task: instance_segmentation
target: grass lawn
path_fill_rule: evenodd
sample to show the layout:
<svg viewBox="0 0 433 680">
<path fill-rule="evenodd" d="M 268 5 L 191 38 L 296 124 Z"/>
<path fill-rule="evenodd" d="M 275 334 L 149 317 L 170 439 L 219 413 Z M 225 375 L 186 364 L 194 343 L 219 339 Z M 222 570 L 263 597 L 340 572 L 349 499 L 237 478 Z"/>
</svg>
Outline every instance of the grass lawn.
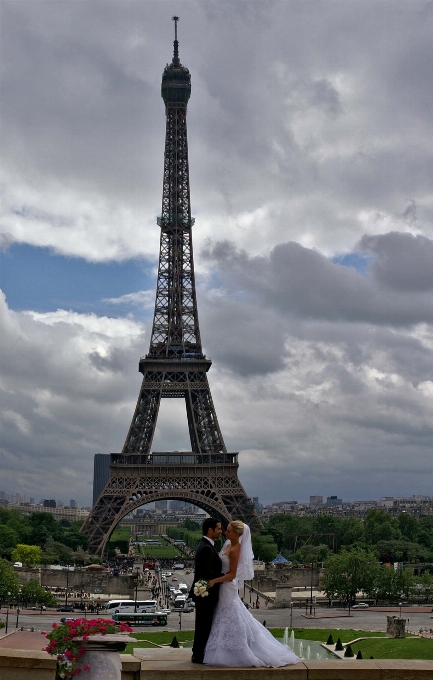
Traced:
<svg viewBox="0 0 433 680">
<path fill-rule="evenodd" d="M 148 538 L 151 540 L 158 540 L 161 544 L 160 546 L 144 545 L 139 546 L 139 552 L 142 557 L 147 558 L 176 558 L 182 556 L 182 551 L 179 549 L 166 542 L 164 538 L 160 536 L 153 536 Z M 143 539 L 144 541 L 147 537 Z"/>
<path fill-rule="evenodd" d="M 395 639 L 386 638 L 382 639 L 372 639 L 359 642 L 352 646 L 352 650 L 356 654 L 360 648 L 364 659 L 372 656 L 376 659 L 414 659 L 433 660 L 433 643 L 430 639 L 411 637 L 413 638 Z"/>
<path fill-rule="evenodd" d="M 352 648 L 355 654 L 360 649 L 364 659 L 372 656 L 376 659 L 390 658 L 395 659 L 433 659 L 433 645 L 431 640 L 412 636 L 404 639 L 387 639 L 384 633 L 364 631 L 350 629 L 346 630 L 334 629 L 295 629 L 295 638 L 314 640 L 321 642 L 326 642 L 330 633 L 333 637 L 335 643 L 339 637 L 344 644 L 359 637 L 371 638 L 354 644 Z M 194 632 L 186 630 L 174 632 L 170 631 L 146 632 L 132 633 L 140 642 L 129 644 L 124 653 L 132 653 L 132 649 L 139 647 L 150 648 L 154 646 L 144 641 L 147 640 L 157 644 L 170 644 L 175 635 L 180 643 L 193 639 Z M 284 632 L 283 628 L 270 629 L 276 638 L 281 638 Z M 382 639 L 370 639 L 378 637 Z"/>
<path fill-rule="evenodd" d="M 298 628 L 294 628 L 295 638 L 312 640 L 326 643 L 330 634 L 332 634 L 335 644 L 338 638 L 340 638 L 343 644 L 359 637 L 385 637 L 385 633 L 364 631 L 351 629 L 311 629 L 307 628 L 303 629 Z M 278 638 L 282 638 L 284 633 L 284 628 L 274 628 L 270 631 Z"/>
<path fill-rule="evenodd" d="M 169 545 L 162 545 L 160 546 L 140 546 L 140 555 L 146 558 L 175 558 L 181 555 L 180 551 L 174 547 Z"/>
</svg>

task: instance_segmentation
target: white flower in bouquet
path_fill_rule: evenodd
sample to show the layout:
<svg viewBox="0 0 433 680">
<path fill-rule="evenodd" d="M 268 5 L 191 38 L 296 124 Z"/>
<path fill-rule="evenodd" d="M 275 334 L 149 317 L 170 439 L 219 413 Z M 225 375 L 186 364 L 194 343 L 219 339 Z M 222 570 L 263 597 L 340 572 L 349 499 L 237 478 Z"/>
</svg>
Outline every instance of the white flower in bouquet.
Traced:
<svg viewBox="0 0 433 680">
<path fill-rule="evenodd" d="M 197 581 L 194 587 L 194 593 L 197 597 L 199 596 L 203 597 L 208 596 L 208 581 L 202 579 L 198 581 Z"/>
</svg>

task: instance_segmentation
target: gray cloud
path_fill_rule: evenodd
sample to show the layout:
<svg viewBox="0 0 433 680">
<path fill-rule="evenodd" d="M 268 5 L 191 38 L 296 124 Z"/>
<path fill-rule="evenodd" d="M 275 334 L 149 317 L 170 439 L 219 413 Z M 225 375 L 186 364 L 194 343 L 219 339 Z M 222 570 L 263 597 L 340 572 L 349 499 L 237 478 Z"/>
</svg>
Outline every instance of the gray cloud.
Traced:
<svg viewBox="0 0 433 680">
<path fill-rule="evenodd" d="M 411 291 L 421 292 L 433 290 L 433 241 L 421 235 L 416 236 L 407 233 L 393 232 L 391 233 L 377 236 L 371 235 L 364 236 L 361 240 L 359 246 L 362 251 L 374 253 L 375 257 L 373 263 L 372 269 L 374 276 L 379 283 L 400 292 Z"/>
<path fill-rule="evenodd" d="M 421 291 L 405 285 L 405 279 L 423 281 L 432 279 L 432 269 L 429 265 L 433 248 L 433 242 L 425 238 L 421 240 L 415 253 L 407 252 L 406 246 L 411 237 L 403 234 L 398 240 L 389 235 L 377 239 L 365 237 L 361 243 L 377 251 L 379 242 L 381 250 L 372 267 L 375 278 L 368 279 L 349 268 L 333 263 L 318 252 L 292 242 L 278 245 L 266 256 L 249 257 L 246 252 L 237 250 L 230 242 L 209 244 L 203 251 L 203 256 L 215 263 L 223 271 L 230 290 L 240 290 L 253 295 L 255 299 L 286 314 L 307 318 L 337 320 L 399 326 L 424 322 L 431 323 L 433 319 L 433 297 L 421 287 Z M 397 293 L 382 284 L 395 264 L 404 259 L 406 274 L 402 272 L 402 285 Z M 419 264 L 416 254 L 423 245 L 425 256 Z"/>
</svg>

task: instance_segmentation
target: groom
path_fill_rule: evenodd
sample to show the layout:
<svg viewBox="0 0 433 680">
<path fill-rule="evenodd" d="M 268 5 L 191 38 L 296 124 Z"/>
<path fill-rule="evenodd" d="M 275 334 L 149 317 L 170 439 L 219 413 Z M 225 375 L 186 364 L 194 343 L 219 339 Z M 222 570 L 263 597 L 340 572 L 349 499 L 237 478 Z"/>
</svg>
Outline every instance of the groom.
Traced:
<svg viewBox="0 0 433 680">
<path fill-rule="evenodd" d="M 194 641 L 192 651 L 192 662 L 202 664 L 206 645 L 211 629 L 214 610 L 218 601 L 219 589 L 219 583 L 211 588 L 207 597 L 195 596 L 194 591 L 195 583 L 202 579 L 207 581 L 222 576 L 222 565 L 221 560 L 214 546 L 214 542 L 221 536 L 222 531 L 221 524 L 217 519 L 208 517 L 203 523 L 203 536 L 198 545 L 196 551 L 194 580 L 189 595 L 195 603 L 195 624 Z"/>
</svg>

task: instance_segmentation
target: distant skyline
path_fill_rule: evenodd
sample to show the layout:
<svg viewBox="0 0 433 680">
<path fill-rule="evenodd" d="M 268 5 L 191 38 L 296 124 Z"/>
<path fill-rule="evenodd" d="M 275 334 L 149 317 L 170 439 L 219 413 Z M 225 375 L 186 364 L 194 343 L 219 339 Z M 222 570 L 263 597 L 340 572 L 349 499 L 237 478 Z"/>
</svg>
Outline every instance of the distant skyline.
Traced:
<svg viewBox="0 0 433 680">
<path fill-rule="evenodd" d="M 239 477 L 249 496 L 258 496 L 264 505 L 287 498 L 308 499 L 313 493 L 351 500 L 430 493 L 433 470 L 433 123 L 433 2 L 416 0 L 388 3 L 348 0 L 308 2 L 239 0 L 203 3 L 199 0 L 99 2 L 0 0 L 2 205 L 1 228 L 1 414 L 0 465 L 3 486 L 36 496 L 74 498 L 82 506 L 91 505 L 94 454 L 121 451 L 140 390 L 139 358 L 148 352 L 158 259 L 165 121 L 160 85 L 163 68 L 172 56 L 173 14 L 179 14 L 180 59 L 191 70 L 192 88 L 188 119 L 193 234 L 201 332 L 205 351 L 214 361 L 208 377 L 227 450 L 239 453 Z M 185 403 L 172 399 L 162 401 L 153 451 L 190 450 Z"/>
</svg>

